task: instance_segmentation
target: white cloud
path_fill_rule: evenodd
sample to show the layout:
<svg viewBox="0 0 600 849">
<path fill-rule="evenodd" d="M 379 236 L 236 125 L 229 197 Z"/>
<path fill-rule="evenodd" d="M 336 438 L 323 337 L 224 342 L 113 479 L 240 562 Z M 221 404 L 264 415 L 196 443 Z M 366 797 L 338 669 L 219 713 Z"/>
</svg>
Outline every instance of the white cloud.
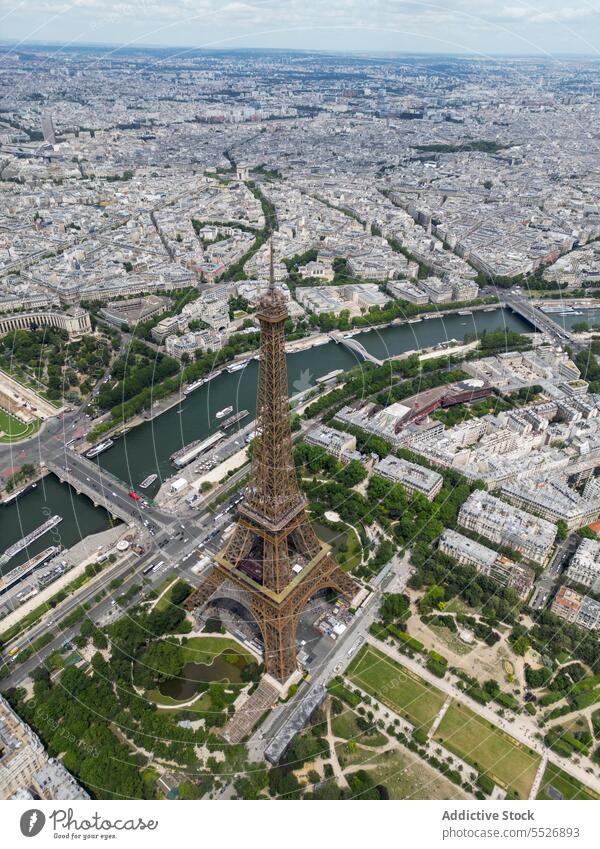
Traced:
<svg viewBox="0 0 600 849">
<path fill-rule="evenodd" d="M 585 40 L 593 42 L 600 26 L 600 0 L 573 0 L 569 5 L 563 0 L 381 0 L 0 0 L 3 38 L 24 37 L 35 30 L 37 40 L 45 38 L 85 41 L 88 29 L 108 40 L 201 45 L 231 38 L 246 46 L 258 45 L 308 47 L 330 44 L 338 50 L 346 47 L 372 49 L 426 49 L 432 51 L 520 52 L 552 50 L 555 45 L 564 50 L 565 39 L 570 39 L 569 47 L 584 50 Z"/>
<path fill-rule="evenodd" d="M 600 7 L 588 5 L 579 7 L 565 6 L 559 6 L 553 9 L 542 9 L 530 6 L 510 6 L 503 9 L 501 15 L 511 20 L 526 21 L 531 23 L 568 22 L 599 15 Z"/>
</svg>

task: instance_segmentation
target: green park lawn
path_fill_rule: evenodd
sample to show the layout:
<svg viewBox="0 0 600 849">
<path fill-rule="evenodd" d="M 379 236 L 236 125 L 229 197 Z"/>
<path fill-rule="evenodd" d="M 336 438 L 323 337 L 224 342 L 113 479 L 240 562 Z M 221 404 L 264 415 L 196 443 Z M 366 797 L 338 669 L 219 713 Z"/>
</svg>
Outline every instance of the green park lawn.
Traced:
<svg viewBox="0 0 600 849">
<path fill-rule="evenodd" d="M 184 651 L 184 663 L 190 662 L 198 664 L 205 664 L 210 665 L 216 657 L 222 654 L 238 656 L 240 665 L 247 663 L 256 663 L 256 659 L 239 643 L 233 639 L 207 636 L 189 638 L 183 647 Z"/>
<path fill-rule="evenodd" d="M 521 799 L 526 799 L 533 783 L 540 760 L 539 756 L 463 705 L 453 701 L 444 716 L 435 734 L 435 739 L 442 743 L 447 749 L 490 776 L 495 782 L 506 788 L 512 787 Z"/>
<path fill-rule="evenodd" d="M 161 707 L 173 707 L 181 705 L 182 701 L 192 701 L 185 709 L 203 715 L 223 708 L 214 702 L 214 698 L 228 703 L 234 700 L 239 693 L 240 683 L 229 684 L 231 672 L 235 676 L 239 670 L 248 664 L 256 664 L 256 659 L 233 639 L 210 636 L 190 637 L 182 645 L 182 655 L 183 669 L 187 663 L 203 665 L 209 667 L 219 658 L 224 662 L 220 670 L 224 677 L 207 678 L 203 683 L 199 682 L 197 696 L 191 695 L 186 698 L 177 699 L 160 692 L 160 686 L 156 685 L 145 691 L 146 697 Z M 234 677 L 230 680 L 238 680 Z"/>
<path fill-rule="evenodd" d="M 31 424 L 25 424 L 4 410 L 0 408 L 0 433 L 3 433 L 0 437 L 0 443 L 9 443 L 21 440 L 31 436 L 36 433 L 40 426 L 40 419 L 35 419 Z"/>
<path fill-rule="evenodd" d="M 398 664 L 373 646 L 365 645 L 349 668 L 347 675 L 354 683 L 405 718 L 416 727 L 424 730 L 428 729 L 445 701 L 445 695 L 436 688 Z"/>
<path fill-rule="evenodd" d="M 346 538 L 346 551 L 337 553 L 338 561 L 343 571 L 350 571 L 356 568 L 360 565 L 362 558 L 362 545 L 354 529 L 349 528 Z"/>
<path fill-rule="evenodd" d="M 343 710 L 345 711 L 332 719 L 332 731 L 335 736 L 347 740 L 353 740 L 361 745 L 378 747 L 386 744 L 388 740 L 387 736 L 379 731 L 377 728 L 371 728 L 366 732 L 359 729 L 354 712 L 350 710 Z"/>
<path fill-rule="evenodd" d="M 174 587 L 178 583 L 179 579 L 177 578 L 169 578 L 158 588 L 154 591 L 156 596 L 160 599 L 156 603 L 154 608 L 156 612 L 162 612 L 172 606 L 171 596 L 171 592 Z M 164 591 L 164 595 L 160 596 Z"/>
<path fill-rule="evenodd" d="M 590 801 L 600 799 L 600 796 L 588 787 L 584 785 L 577 779 L 562 770 L 558 767 L 549 762 L 546 767 L 538 795 L 536 799 L 545 800 L 556 800 L 561 797 L 567 800 L 586 800 Z"/>
<path fill-rule="evenodd" d="M 388 751 L 369 761 L 373 768 L 369 770 L 369 775 L 375 783 L 384 785 L 388 791 L 391 800 L 413 799 L 423 799 L 430 800 L 441 799 L 446 800 L 466 798 L 466 794 L 458 787 L 419 758 L 407 752 L 395 751 Z"/>
</svg>

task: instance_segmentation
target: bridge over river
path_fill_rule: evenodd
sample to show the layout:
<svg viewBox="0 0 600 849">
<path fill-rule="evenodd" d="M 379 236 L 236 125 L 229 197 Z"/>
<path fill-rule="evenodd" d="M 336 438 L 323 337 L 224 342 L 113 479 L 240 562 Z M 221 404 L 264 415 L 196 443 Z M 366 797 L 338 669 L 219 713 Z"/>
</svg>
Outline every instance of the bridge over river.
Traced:
<svg viewBox="0 0 600 849">
<path fill-rule="evenodd" d="M 384 361 L 371 354 L 358 340 L 350 336 L 345 335 L 338 331 L 333 331 L 329 334 L 329 338 L 337 344 L 340 344 L 352 352 L 357 354 L 362 360 L 371 362 L 379 366 L 383 365 Z"/>
<path fill-rule="evenodd" d="M 568 344 L 573 347 L 577 348 L 581 347 L 581 343 L 574 334 L 559 324 L 530 301 L 515 292 L 507 292 L 500 295 L 504 304 L 532 324 L 538 331 L 546 333 L 553 343 L 563 345 Z"/>
<path fill-rule="evenodd" d="M 111 515 L 129 524 L 143 525 L 145 519 L 164 527 L 173 522 L 173 517 L 165 515 L 159 510 L 151 506 L 142 510 L 139 502 L 129 496 L 127 486 L 100 469 L 97 464 L 73 452 L 63 450 L 60 454 L 47 458 L 45 464 L 48 470 L 56 475 L 60 481 L 68 482 L 77 493 L 86 495 L 96 507 L 102 507 Z"/>
</svg>

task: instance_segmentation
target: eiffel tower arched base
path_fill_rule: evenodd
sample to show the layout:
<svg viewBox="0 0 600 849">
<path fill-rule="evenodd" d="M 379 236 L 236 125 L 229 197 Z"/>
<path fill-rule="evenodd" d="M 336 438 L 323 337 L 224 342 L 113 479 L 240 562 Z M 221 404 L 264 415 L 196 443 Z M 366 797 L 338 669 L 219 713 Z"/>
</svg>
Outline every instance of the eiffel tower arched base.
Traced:
<svg viewBox="0 0 600 849">
<path fill-rule="evenodd" d="M 205 606 L 216 593 L 223 591 L 223 585 L 227 584 L 225 595 L 230 596 L 229 587 L 235 588 L 235 595 L 247 608 L 254 618 L 260 630 L 264 645 L 264 662 L 266 672 L 282 684 L 297 672 L 297 655 L 296 634 L 300 614 L 312 596 L 324 589 L 333 589 L 349 603 L 355 595 L 358 589 L 353 580 L 339 568 L 331 556 L 329 546 L 322 543 L 320 551 L 297 578 L 280 593 L 272 592 L 233 567 L 222 554 L 217 556 L 215 564 L 200 586 L 186 601 L 186 609 L 192 610 Z"/>
</svg>

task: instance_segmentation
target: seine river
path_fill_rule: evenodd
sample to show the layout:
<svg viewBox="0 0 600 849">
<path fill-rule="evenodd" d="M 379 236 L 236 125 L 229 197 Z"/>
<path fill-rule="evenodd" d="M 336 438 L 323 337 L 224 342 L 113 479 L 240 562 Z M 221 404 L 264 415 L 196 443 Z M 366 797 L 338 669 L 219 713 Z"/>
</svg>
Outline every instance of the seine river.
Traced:
<svg viewBox="0 0 600 849">
<path fill-rule="evenodd" d="M 233 373 L 225 372 L 161 415 L 132 429 L 127 435 L 115 441 L 114 447 L 99 456 L 99 463 L 107 471 L 135 488 L 149 474 L 156 472 L 160 478 L 147 491 L 151 497 L 159 489 L 160 479 L 174 474 L 169 458 L 172 453 L 191 441 L 204 438 L 218 429 L 219 421 L 215 416 L 216 412 L 230 405 L 236 410 L 248 409 L 250 414 L 240 425 L 247 424 L 255 415 L 255 398 L 258 363 L 252 359 L 244 369 Z M 110 521 L 106 511 L 95 508 L 85 496 L 78 496 L 70 486 L 61 484 L 51 475 L 39 482 L 36 489 L 8 505 L 0 507 L 0 552 L 39 525 L 51 514 L 63 515 L 63 522 L 55 529 L 63 546 L 69 547 L 88 535 L 106 529 Z M 453 339 L 462 340 L 466 334 L 505 328 L 522 332 L 532 332 L 529 324 L 509 311 L 498 309 L 491 312 L 477 311 L 468 316 L 451 315 L 423 320 L 417 323 L 365 331 L 356 337 L 370 353 L 381 359 Z M 289 392 L 294 394 L 315 384 L 317 378 L 337 369 L 347 370 L 357 364 L 357 357 L 343 346 L 332 342 L 287 356 Z M 55 542 L 48 533 L 12 559 L 4 568 L 12 568 Z"/>
</svg>

